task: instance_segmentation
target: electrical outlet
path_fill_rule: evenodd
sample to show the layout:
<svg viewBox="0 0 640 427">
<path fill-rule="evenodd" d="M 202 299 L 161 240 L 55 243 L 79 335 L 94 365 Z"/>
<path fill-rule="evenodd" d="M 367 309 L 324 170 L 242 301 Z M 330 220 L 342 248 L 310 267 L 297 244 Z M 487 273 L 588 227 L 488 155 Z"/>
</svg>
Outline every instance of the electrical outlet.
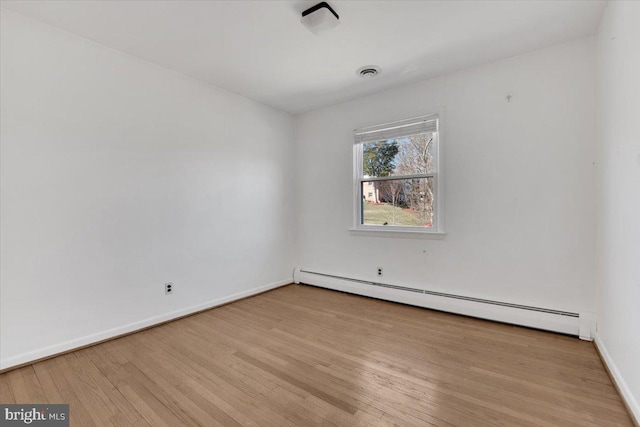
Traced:
<svg viewBox="0 0 640 427">
<path fill-rule="evenodd" d="M 378 267 L 377 270 L 377 274 L 378 276 L 382 276 L 383 275 L 383 271 L 382 267 Z"/>
<path fill-rule="evenodd" d="M 171 282 L 167 282 L 169 283 L 165 283 L 165 294 L 168 295 L 172 294 L 173 292 L 173 283 Z"/>
</svg>

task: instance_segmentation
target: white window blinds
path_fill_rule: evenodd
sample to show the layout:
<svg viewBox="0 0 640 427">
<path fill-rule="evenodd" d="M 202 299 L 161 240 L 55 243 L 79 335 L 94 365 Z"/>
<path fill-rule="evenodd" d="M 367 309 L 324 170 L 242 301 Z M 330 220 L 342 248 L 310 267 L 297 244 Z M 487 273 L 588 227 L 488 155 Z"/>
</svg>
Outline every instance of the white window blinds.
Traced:
<svg viewBox="0 0 640 427">
<path fill-rule="evenodd" d="M 358 129 L 354 131 L 354 144 L 358 144 L 381 141 L 419 134 L 434 132 L 438 131 L 438 115 L 430 115 L 394 122 Z"/>
</svg>

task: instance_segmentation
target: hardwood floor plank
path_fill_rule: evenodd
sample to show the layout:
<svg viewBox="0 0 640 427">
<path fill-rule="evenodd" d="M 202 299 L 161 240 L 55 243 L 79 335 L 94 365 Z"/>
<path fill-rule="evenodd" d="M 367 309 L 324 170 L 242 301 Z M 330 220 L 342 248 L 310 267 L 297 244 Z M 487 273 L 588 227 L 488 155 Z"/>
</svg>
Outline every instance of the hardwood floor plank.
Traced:
<svg viewBox="0 0 640 427">
<path fill-rule="evenodd" d="M 33 366 L 29 365 L 10 372 L 8 378 L 16 402 L 28 402 L 43 403 L 47 402 L 46 397 L 42 389 L 42 387 L 34 371 Z"/>
<path fill-rule="evenodd" d="M 16 401 L 9 381 L 10 375 L 0 375 L 0 403 L 9 404 L 14 404 Z"/>
<path fill-rule="evenodd" d="M 262 405 L 260 397 L 271 392 L 276 386 L 271 383 L 266 383 L 255 377 L 247 375 L 246 369 L 236 370 L 234 365 L 235 359 L 229 354 L 216 355 L 198 354 L 194 348 L 178 350 L 172 347 L 165 346 L 163 352 L 156 352 L 154 356 L 178 370 L 185 376 L 185 382 L 180 386 L 194 388 L 203 393 L 208 390 L 207 397 L 210 402 L 219 402 L 219 407 L 227 409 L 227 413 L 243 425 L 247 425 L 246 417 L 242 414 L 248 414 L 262 425 L 282 426 L 287 425 L 297 425 L 288 421 L 284 416 L 269 405 Z"/>
<path fill-rule="evenodd" d="M 356 413 L 357 409 L 348 403 L 337 398 L 323 391 L 312 385 L 306 383 L 261 361 L 254 358 L 247 354 L 240 352 L 238 352 L 233 355 L 243 360 L 274 376 L 278 377 L 298 388 L 304 390 L 322 400 L 353 415 Z"/>
<path fill-rule="evenodd" d="M 96 425 L 90 414 L 92 408 L 88 407 L 80 399 L 73 384 L 75 380 L 72 375 L 70 380 L 64 373 L 61 367 L 61 360 L 63 356 L 60 356 L 53 359 L 50 359 L 34 364 L 34 369 L 39 373 L 45 370 L 51 379 L 51 383 L 45 383 L 43 390 L 47 395 L 49 401 L 58 401 L 55 403 L 68 403 L 70 406 L 70 418 L 73 425 L 84 426 L 91 426 Z M 19 403 L 35 403 L 22 401 Z"/>
</svg>

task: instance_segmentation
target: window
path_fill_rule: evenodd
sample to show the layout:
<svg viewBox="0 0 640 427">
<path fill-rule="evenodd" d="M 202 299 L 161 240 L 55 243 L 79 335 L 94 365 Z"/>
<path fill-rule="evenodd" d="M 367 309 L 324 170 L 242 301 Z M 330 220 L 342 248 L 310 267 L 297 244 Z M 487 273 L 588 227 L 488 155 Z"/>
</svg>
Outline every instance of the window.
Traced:
<svg viewBox="0 0 640 427">
<path fill-rule="evenodd" d="M 439 119 L 437 114 L 359 129 L 354 132 L 355 202 L 355 230 L 408 231 L 433 233 L 442 231 L 438 210 L 441 204 L 439 186 Z"/>
</svg>

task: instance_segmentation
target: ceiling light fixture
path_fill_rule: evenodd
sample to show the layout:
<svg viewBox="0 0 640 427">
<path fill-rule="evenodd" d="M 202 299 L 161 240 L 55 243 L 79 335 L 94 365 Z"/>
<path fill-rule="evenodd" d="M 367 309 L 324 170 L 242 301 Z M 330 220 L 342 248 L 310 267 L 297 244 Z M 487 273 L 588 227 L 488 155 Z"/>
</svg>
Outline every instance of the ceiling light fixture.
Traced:
<svg viewBox="0 0 640 427">
<path fill-rule="evenodd" d="M 368 65 L 363 67 L 362 67 L 357 70 L 357 75 L 358 75 L 364 78 L 368 79 L 376 77 L 381 71 L 380 67 L 373 65 Z"/>
<path fill-rule="evenodd" d="M 309 8 L 302 12 L 301 23 L 308 29 L 315 34 L 336 27 L 339 23 L 339 16 L 327 2 L 321 2 Z"/>
</svg>

